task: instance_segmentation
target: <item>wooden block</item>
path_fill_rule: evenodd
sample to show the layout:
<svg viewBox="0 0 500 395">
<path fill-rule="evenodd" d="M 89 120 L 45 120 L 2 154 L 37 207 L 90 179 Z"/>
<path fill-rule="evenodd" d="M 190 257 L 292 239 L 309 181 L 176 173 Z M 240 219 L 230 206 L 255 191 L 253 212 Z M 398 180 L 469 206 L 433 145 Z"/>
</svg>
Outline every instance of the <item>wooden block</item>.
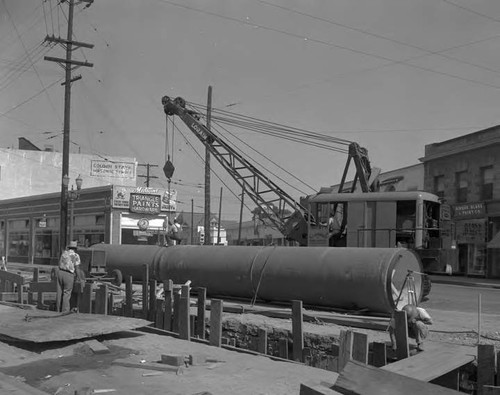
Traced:
<svg viewBox="0 0 500 395">
<path fill-rule="evenodd" d="M 339 353 L 338 366 L 338 372 L 340 373 L 349 360 L 352 358 L 352 352 L 353 340 L 352 331 L 348 330 L 341 330 L 340 335 Z"/>
<path fill-rule="evenodd" d="M 218 299 L 211 299 L 210 324 L 210 329 L 209 344 L 214 346 L 221 347 L 222 325 L 223 301 Z"/>
<path fill-rule="evenodd" d="M 205 364 L 207 362 L 207 358 L 205 355 L 197 354 L 190 354 L 189 357 L 189 364 L 194 366 L 199 365 Z"/>
<path fill-rule="evenodd" d="M 100 342 L 94 339 L 86 341 L 83 343 L 88 346 L 94 354 L 105 354 L 110 352 L 110 350 L 104 345 Z"/>
<path fill-rule="evenodd" d="M 393 394 L 421 394 L 446 395 L 457 394 L 457 391 L 446 388 L 404 376 L 354 361 L 349 361 L 345 366 L 332 389 L 344 394 L 368 394 L 372 395 Z"/>
<path fill-rule="evenodd" d="M 288 359 L 288 339 L 286 338 L 280 338 L 278 341 L 278 354 L 280 358 Z"/>
<path fill-rule="evenodd" d="M 320 384 L 318 385 L 308 385 L 301 383 L 300 385 L 300 389 L 299 394 L 302 395 L 327 395 L 340 394 L 340 393 Z"/>
<path fill-rule="evenodd" d="M 205 332 L 206 310 L 206 288 L 198 287 L 197 304 L 197 310 L 196 331 L 196 335 L 201 339 L 205 339 Z"/>
<path fill-rule="evenodd" d="M 133 291 L 132 287 L 133 283 L 133 277 L 129 275 L 125 277 L 125 316 L 128 317 L 133 317 L 133 302 L 132 295 Z"/>
<path fill-rule="evenodd" d="M 302 301 L 294 300 L 292 303 L 292 333 L 293 341 L 292 354 L 293 360 L 298 361 L 302 361 L 302 355 L 304 346 L 303 329 L 303 316 Z"/>
<path fill-rule="evenodd" d="M 258 330 L 257 349 L 258 352 L 263 354 L 267 354 L 267 330 L 265 329 L 259 328 Z"/>
<path fill-rule="evenodd" d="M 478 394 L 481 395 L 481 388 L 486 385 L 490 385 L 491 386 L 495 384 L 495 357 L 496 359 L 495 349 L 494 345 L 484 344 L 479 344 L 477 350 L 477 382 Z"/>
<path fill-rule="evenodd" d="M 189 305 L 190 301 L 189 297 L 181 296 L 179 300 L 179 335 L 180 339 L 187 340 L 189 341 L 191 333 L 190 330 L 190 310 Z"/>
<path fill-rule="evenodd" d="M 142 292 L 142 316 L 144 319 L 148 319 L 148 312 L 149 308 L 148 303 L 149 299 L 148 298 L 149 294 L 148 290 L 149 282 L 149 265 L 145 264 L 144 266 L 143 264 L 143 271 Z"/>
<path fill-rule="evenodd" d="M 108 313 L 108 287 L 106 284 L 102 284 L 97 288 L 96 292 L 95 301 L 95 314 L 102 314 L 107 315 Z"/>
<path fill-rule="evenodd" d="M 184 366 L 185 364 L 185 357 L 184 355 L 166 354 L 162 354 L 161 357 L 161 363 L 173 366 Z"/>
<path fill-rule="evenodd" d="M 372 348 L 373 346 L 373 360 L 372 362 L 373 366 L 377 367 L 381 367 L 387 364 L 387 357 L 386 344 L 381 342 L 374 342 Z"/>
<path fill-rule="evenodd" d="M 363 333 L 353 332 L 352 359 L 362 363 L 368 364 L 368 335 Z"/>
<path fill-rule="evenodd" d="M 409 350 L 408 331 L 407 318 L 406 311 L 394 311 L 395 327 L 395 332 L 396 346 L 397 348 L 396 352 L 396 356 L 398 360 L 404 359 L 409 357 Z"/>
</svg>

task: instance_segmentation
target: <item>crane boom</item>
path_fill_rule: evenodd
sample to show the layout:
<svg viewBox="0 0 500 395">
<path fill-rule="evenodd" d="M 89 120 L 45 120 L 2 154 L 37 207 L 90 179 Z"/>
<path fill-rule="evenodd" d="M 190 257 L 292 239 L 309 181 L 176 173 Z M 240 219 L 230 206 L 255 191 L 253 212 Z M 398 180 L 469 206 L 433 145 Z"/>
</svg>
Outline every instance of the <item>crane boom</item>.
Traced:
<svg viewBox="0 0 500 395">
<path fill-rule="evenodd" d="M 308 211 L 288 194 L 252 164 L 220 138 L 196 119 L 196 113 L 187 109 L 185 100 L 179 97 L 173 99 L 164 95 L 162 102 L 166 116 L 177 115 L 204 145 L 221 165 L 233 178 L 247 194 L 258 207 L 262 208 L 263 213 L 279 231 L 288 238 L 296 241 L 301 245 L 307 245 Z"/>
</svg>

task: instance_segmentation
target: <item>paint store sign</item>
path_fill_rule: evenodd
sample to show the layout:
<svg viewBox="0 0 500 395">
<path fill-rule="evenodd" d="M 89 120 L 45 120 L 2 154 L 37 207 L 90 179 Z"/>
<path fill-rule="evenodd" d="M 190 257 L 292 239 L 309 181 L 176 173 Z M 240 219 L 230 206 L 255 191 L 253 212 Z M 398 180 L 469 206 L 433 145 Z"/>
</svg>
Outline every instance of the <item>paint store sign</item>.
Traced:
<svg viewBox="0 0 500 395">
<path fill-rule="evenodd" d="M 159 214 L 161 211 L 161 196 L 159 195 L 150 194 L 130 193 L 130 197 L 129 206 L 130 211 L 135 213 L 150 214 Z"/>
</svg>

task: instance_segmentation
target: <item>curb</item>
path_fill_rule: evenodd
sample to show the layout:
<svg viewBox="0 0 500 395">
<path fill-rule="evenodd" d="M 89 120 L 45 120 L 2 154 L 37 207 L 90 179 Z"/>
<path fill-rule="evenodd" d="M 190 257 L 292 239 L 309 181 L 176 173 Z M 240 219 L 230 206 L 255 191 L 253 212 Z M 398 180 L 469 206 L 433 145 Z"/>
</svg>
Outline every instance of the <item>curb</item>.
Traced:
<svg viewBox="0 0 500 395">
<path fill-rule="evenodd" d="M 498 284 L 486 283 L 474 282 L 464 281 L 449 279 L 433 278 L 431 277 L 432 284 L 433 283 L 439 284 L 457 285 L 461 286 L 478 287 L 485 288 L 500 289 L 500 283 Z"/>
</svg>

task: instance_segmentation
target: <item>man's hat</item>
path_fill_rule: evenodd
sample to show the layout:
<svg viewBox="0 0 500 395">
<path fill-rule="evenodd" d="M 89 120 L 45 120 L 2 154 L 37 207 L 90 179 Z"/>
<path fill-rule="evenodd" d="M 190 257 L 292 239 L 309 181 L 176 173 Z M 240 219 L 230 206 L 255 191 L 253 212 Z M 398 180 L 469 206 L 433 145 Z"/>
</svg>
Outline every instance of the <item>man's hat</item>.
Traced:
<svg viewBox="0 0 500 395">
<path fill-rule="evenodd" d="M 69 249 L 77 249 L 77 241 L 70 241 L 69 245 L 66 247 Z"/>
</svg>

